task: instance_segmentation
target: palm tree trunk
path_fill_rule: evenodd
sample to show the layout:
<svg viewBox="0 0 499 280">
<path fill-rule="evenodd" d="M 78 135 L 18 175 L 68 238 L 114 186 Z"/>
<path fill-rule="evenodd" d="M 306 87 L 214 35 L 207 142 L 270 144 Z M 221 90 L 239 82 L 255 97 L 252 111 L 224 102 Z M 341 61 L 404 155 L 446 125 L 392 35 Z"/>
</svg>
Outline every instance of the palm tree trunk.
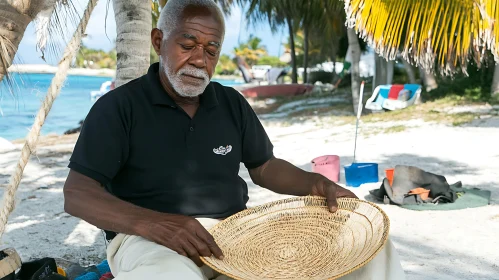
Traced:
<svg viewBox="0 0 499 280">
<path fill-rule="evenodd" d="M 296 83 L 298 82 L 297 73 L 297 67 L 296 56 L 294 38 L 294 34 L 292 20 L 288 15 L 286 18 L 286 22 L 288 26 L 288 28 L 290 39 L 290 47 L 292 62 L 291 60 L 292 66 L 292 83 Z"/>
<path fill-rule="evenodd" d="M 28 25 L 42 10 L 55 5 L 55 1 L 53 0 L 40 1 L 24 0 L 20 0 L 16 1 L 0 1 L 0 82 L 7 73 L 8 68 L 11 66 L 19 45 L 24 35 L 24 33 Z"/>
<path fill-rule="evenodd" d="M 116 87 L 120 86 L 132 80 L 141 76 L 146 73 L 150 64 L 150 34 L 152 25 L 151 6 L 150 1 L 138 0 L 114 0 L 114 9 L 116 22 L 117 36 L 116 40 L 117 60 Z"/>
<path fill-rule="evenodd" d="M 423 83 L 427 92 L 429 92 L 434 89 L 438 88 L 438 85 L 435 77 L 433 73 L 428 72 L 425 70 L 420 68 L 420 76 L 422 77 Z"/>
<path fill-rule="evenodd" d="M 309 55 L 308 51 L 309 45 L 308 39 L 309 35 L 309 29 L 307 25 L 304 29 L 304 62 L 303 69 L 304 67 L 303 79 L 303 83 L 307 83 L 308 81 L 308 75 L 307 71 L 308 67 L 308 61 Z"/>
<path fill-rule="evenodd" d="M 498 100 L 499 100 L 499 63 L 497 64 L 495 64 L 494 74 L 492 83 L 491 88 L 491 93 L 494 98 Z"/>
<path fill-rule="evenodd" d="M 375 69 L 373 81 L 373 90 L 378 86 L 387 84 L 387 64 L 385 59 L 377 54 L 376 53 L 374 57 L 375 63 Z"/>
<path fill-rule="evenodd" d="M 385 61 L 386 66 L 387 72 L 387 78 L 386 82 L 387 84 L 391 84 L 393 83 L 394 71 L 394 60 Z"/>
<path fill-rule="evenodd" d="M 358 40 L 358 36 L 354 29 L 348 28 L 347 32 L 349 47 L 348 49 L 351 53 L 351 62 L 352 64 L 350 69 L 351 77 L 351 85 L 353 105 L 354 113 L 357 114 L 357 107 L 359 102 L 360 82 L 360 66 L 359 68 L 360 60 L 360 55 L 361 49 Z"/>
<path fill-rule="evenodd" d="M 403 58 L 401 59 L 403 63 L 409 79 L 409 82 L 412 84 L 417 84 L 415 74 L 413 67 L 406 59 Z"/>
</svg>

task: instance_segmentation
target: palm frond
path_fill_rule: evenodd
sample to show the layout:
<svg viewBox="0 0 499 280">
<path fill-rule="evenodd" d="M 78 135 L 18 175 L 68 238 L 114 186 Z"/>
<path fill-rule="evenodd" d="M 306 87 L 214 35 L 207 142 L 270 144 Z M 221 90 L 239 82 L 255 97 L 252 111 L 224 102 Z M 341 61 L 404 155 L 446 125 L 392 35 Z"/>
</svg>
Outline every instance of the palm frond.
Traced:
<svg viewBox="0 0 499 280">
<path fill-rule="evenodd" d="M 226 16 L 230 16 L 231 14 L 232 7 L 236 4 L 234 0 L 215 0 L 216 3 L 218 3 L 223 12 Z"/>
<path fill-rule="evenodd" d="M 72 1 L 56 0 L 52 6 L 48 6 L 39 12 L 33 21 L 36 25 L 37 47 L 40 51 L 44 60 L 47 57 L 52 57 L 56 58 L 61 53 L 62 49 L 66 44 L 72 35 L 73 29 L 68 27 L 76 26 L 80 20 L 80 16 L 77 9 Z"/>
<path fill-rule="evenodd" d="M 471 55 L 478 66 L 483 59 L 484 48 L 494 49 L 497 58 L 497 36 L 492 36 L 499 31 L 494 26 L 494 21 L 499 23 L 498 5 L 497 0 L 458 0 L 454 1 L 438 0 L 407 0 L 403 1 L 391 0 L 345 0 L 345 9 L 347 17 L 347 25 L 351 28 L 355 28 L 362 38 L 381 56 L 387 59 L 395 59 L 399 50 L 403 57 L 418 66 L 431 71 L 438 69 L 442 75 L 451 75 L 457 72 L 459 67 L 464 74 Z"/>
<path fill-rule="evenodd" d="M 4 21 L 0 24 L 1 41 L 0 62 L 0 80 L 5 79 L 9 90 L 13 94 L 14 82 L 9 76 L 8 70 L 14 62 L 20 41 L 22 40 L 27 25 L 32 21 L 36 22 L 37 47 L 42 53 L 42 58 L 45 59 L 46 54 L 52 55 L 56 56 L 60 51 L 60 46 L 64 43 L 57 39 L 61 38 L 65 41 L 68 29 L 68 23 L 75 23 L 75 27 L 79 21 L 79 17 L 72 1 L 62 0 L 48 0 L 46 1 L 28 1 L 28 7 L 23 1 L 11 2 L 4 1 L 0 3 L 3 9 L 8 9 L 9 12 L 0 20 Z"/>
<path fill-rule="evenodd" d="M 286 24 L 286 18 L 295 18 L 296 8 L 295 2 L 297 3 L 300 1 L 280 0 L 248 0 L 249 4 L 246 13 L 247 24 L 256 26 L 258 24 L 265 22 L 269 24 L 272 32 L 278 32 L 279 29 Z"/>
<path fill-rule="evenodd" d="M 1 82 L 5 75 L 5 79 L 8 88 L 11 94 L 13 94 L 13 89 L 15 85 L 14 80 L 10 78 L 7 70 L 11 65 L 16 52 L 17 52 L 17 46 L 10 40 L 4 36 L 0 36 L 0 68 L 5 69 L 5 71 L 0 71 L 0 80 Z"/>
<path fill-rule="evenodd" d="M 489 17 L 485 23 L 492 23 L 493 25 L 491 29 L 486 29 L 482 35 L 487 47 L 491 52 L 494 57 L 495 62 L 499 65 L 499 4 L 497 0 L 490 0 L 480 7 L 483 9 L 486 16 Z"/>
</svg>

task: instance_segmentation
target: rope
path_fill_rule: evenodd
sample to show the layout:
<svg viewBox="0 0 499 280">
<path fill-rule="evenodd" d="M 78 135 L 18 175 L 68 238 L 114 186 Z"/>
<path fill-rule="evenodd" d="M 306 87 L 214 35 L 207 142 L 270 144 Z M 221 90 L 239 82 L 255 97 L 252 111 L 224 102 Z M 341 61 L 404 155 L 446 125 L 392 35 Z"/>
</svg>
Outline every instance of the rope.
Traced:
<svg viewBox="0 0 499 280">
<path fill-rule="evenodd" d="M 59 63 L 58 70 L 55 75 L 47 92 L 47 94 L 39 110 L 30 132 L 28 134 L 16 167 L 10 178 L 9 183 L 3 196 L 1 204 L 2 208 L 0 212 L 0 238 L 2 237 L 10 214 L 14 209 L 15 203 L 15 195 L 21 180 L 25 166 L 26 166 L 31 155 L 35 150 L 40 131 L 48 114 L 52 107 L 54 101 L 59 94 L 66 77 L 72 60 L 76 54 L 80 46 L 81 40 L 92 12 L 98 1 L 99 0 L 90 0 L 79 24 L 66 48 L 62 58 Z"/>
</svg>

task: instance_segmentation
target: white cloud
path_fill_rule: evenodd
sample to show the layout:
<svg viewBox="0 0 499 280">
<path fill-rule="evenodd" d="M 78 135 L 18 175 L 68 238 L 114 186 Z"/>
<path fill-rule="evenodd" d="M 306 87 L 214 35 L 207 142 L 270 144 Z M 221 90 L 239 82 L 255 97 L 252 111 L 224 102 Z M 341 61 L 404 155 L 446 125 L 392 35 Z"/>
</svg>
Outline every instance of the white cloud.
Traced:
<svg viewBox="0 0 499 280">
<path fill-rule="evenodd" d="M 236 36 L 239 34 L 241 27 L 241 23 L 244 25 L 244 20 L 241 22 L 241 19 L 243 19 L 242 11 L 240 7 L 236 6 L 231 12 L 231 13 L 230 17 L 226 18 L 226 32 L 225 36 L 228 37 Z"/>
<path fill-rule="evenodd" d="M 111 50 L 114 46 L 114 42 L 116 38 L 116 26 L 112 1 L 104 0 L 99 1 L 92 14 L 86 29 L 87 39 L 86 37 L 83 41 L 85 45 L 92 48 L 101 49 L 107 51 Z M 86 0 L 80 0 L 80 2 L 86 2 Z"/>
</svg>

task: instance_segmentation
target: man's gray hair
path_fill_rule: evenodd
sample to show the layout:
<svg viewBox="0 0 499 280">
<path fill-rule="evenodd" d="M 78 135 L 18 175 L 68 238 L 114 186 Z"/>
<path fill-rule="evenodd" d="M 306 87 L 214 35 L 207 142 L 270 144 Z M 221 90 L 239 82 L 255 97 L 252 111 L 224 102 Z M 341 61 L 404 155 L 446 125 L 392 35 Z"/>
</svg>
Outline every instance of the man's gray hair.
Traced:
<svg viewBox="0 0 499 280">
<path fill-rule="evenodd" d="M 225 31 L 225 22 L 223 13 L 219 6 L 212 0 L 169 0 L 166 4 L 161 11 L 160 16 L 157 23 L 157 28 L 163 32 L 163 40 L 167 39 L 170 35 L 173 30 L 178 26 L 182 16 L 182 13 L 186 7 L 191 5 L 206 8 L 213 8 L 213 9 L 222 21 L 223 27 Z"/>
</svg>

